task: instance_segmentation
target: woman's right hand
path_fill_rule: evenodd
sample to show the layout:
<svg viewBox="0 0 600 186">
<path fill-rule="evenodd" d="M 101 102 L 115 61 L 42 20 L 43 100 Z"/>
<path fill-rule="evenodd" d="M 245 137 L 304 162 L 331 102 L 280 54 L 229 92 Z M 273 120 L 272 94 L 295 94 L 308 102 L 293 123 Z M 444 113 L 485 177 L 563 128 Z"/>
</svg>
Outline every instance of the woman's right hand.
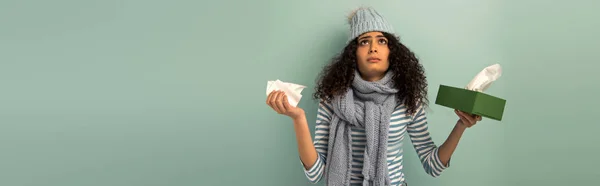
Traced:
<svg viewBox="0 0 600 186">
<path fill-rule="evenodd" d="M 289 103 L 286 95 L 284 91 L 272 91 L 268 96 L 266 102 L 270 107 L 278 113 L 281 114 L 291 117 L 293 119 L 295 119 L 304 115 L 304 111 L 302 108 L 298 107 L 291 106 Z"/>
</svg>

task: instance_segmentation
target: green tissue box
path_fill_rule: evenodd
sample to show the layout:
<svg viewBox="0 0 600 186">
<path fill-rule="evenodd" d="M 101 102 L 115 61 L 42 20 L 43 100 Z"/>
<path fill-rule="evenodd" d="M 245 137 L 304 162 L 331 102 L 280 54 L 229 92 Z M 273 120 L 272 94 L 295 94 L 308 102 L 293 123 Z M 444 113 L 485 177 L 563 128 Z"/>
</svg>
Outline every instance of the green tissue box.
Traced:
<svg viewBox="0 0 600 186">
<path fill-rule="evenodd" d="M 478 115 L 492 119 L 497 120 L 501 122 L 504 111 L 506 100 L 486 94 L 481 92 L 473 91 L 462 88 L 458 88 L 444 85 L 440 85 L 437 95 L 435 103 L 436 104 L 455 109 L 472 114 Z"/>
</svg>

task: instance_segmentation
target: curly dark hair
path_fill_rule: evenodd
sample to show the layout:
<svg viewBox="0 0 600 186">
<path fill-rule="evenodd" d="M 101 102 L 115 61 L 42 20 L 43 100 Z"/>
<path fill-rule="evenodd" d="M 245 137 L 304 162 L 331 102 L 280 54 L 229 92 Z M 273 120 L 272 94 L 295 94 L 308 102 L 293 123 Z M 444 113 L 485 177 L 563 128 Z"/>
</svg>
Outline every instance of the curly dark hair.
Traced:
<svg viewBox="0 0 600 186">
<path fill-rule="evenodd" d="M 398 102 L 404 101 L 408 114 L 414 114 L 420 101 L 424 106 L 428 105 L 427 92 L 427 82 L 423 66 L 419 62 L 414 53 L 401 43 L 399 38 L 389 33 L 382 32 L 388 40 L 388 45 L 390 52 L 388 59 L 390 64 L 389 69 L 394 72 L 393 79 L 395 86 L 399 91 L 397 94 Z M 356 53 L 358 43 L 356 38 L 348 44 L 339 55 L 333 58 L 330 64 L 326 65 L 319 75 L 313 98 L 319 100 L 327 102 L 331 101 L 333 97 L 344 93 L 351 85 L 355 70 L 357 68 Z"/>
</svg>

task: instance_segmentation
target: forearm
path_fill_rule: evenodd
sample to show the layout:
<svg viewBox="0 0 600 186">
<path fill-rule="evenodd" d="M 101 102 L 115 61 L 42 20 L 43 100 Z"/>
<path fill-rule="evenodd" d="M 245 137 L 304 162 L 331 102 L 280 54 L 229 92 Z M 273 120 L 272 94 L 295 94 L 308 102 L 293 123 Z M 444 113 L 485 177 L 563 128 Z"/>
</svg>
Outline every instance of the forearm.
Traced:
<svg viewBox="0 0 600 186">
<path fill-rule="evenodd" d="M 452 131 L 449 135 L 445 142 L 441 145 L 438 151 L 440 160 L 444 165 L 448 165 L 448 163 L 458 144 L 466 128 L 466 127 L 461 124 L 459 119 Z"/>
<path fill-rule="evenodd" d="M 296 136 L 297 145 L 299 153 L 300 158 L 306 169 L 308 169 L 313 166 L 317 159 L 318 155 L 313 143 L 312 139 L 308 125 L 307 120 L 303 113 L 300 117 L 293 119 L 294 124 L 294 128 Z"/>
</svg>

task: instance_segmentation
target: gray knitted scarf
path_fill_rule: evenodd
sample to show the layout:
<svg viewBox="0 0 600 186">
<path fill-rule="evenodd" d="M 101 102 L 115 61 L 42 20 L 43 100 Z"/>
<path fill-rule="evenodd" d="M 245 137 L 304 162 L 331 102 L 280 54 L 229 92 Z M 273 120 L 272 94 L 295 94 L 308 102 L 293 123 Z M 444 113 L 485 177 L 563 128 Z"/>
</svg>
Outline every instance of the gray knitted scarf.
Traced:
<svg viewBox="0 0 600 186">
<path fill-rule="evenodd" d="M 374 82 L 369 82 L 362 79 L 357 70 L 351 87 L 343 96 L 335 97 L 332 101 L 332 105 L 334 113 L 330 123 L 330 131 L 329 135 L 326 172 L 327 186 L 350 185 L 350 180 L 352 157 L 352 139 L 350 127 L 354 126 L 365 129 L 366 135 L 366 147 L 364 153 L 364 158 L 362 172 L 364 178 L 363 185 L 374 185 L 379 186 L 386 185 L 390 185 L 390 179 L 388 175 L 387 158 L 387 148 L 389 124 L 391 114 L 396 104 L 396 100 L 395 96 L 398 91 L 394 86 L 392 79 L 393 74 L 389 70 L 381 80 Z"/>
</svg>

